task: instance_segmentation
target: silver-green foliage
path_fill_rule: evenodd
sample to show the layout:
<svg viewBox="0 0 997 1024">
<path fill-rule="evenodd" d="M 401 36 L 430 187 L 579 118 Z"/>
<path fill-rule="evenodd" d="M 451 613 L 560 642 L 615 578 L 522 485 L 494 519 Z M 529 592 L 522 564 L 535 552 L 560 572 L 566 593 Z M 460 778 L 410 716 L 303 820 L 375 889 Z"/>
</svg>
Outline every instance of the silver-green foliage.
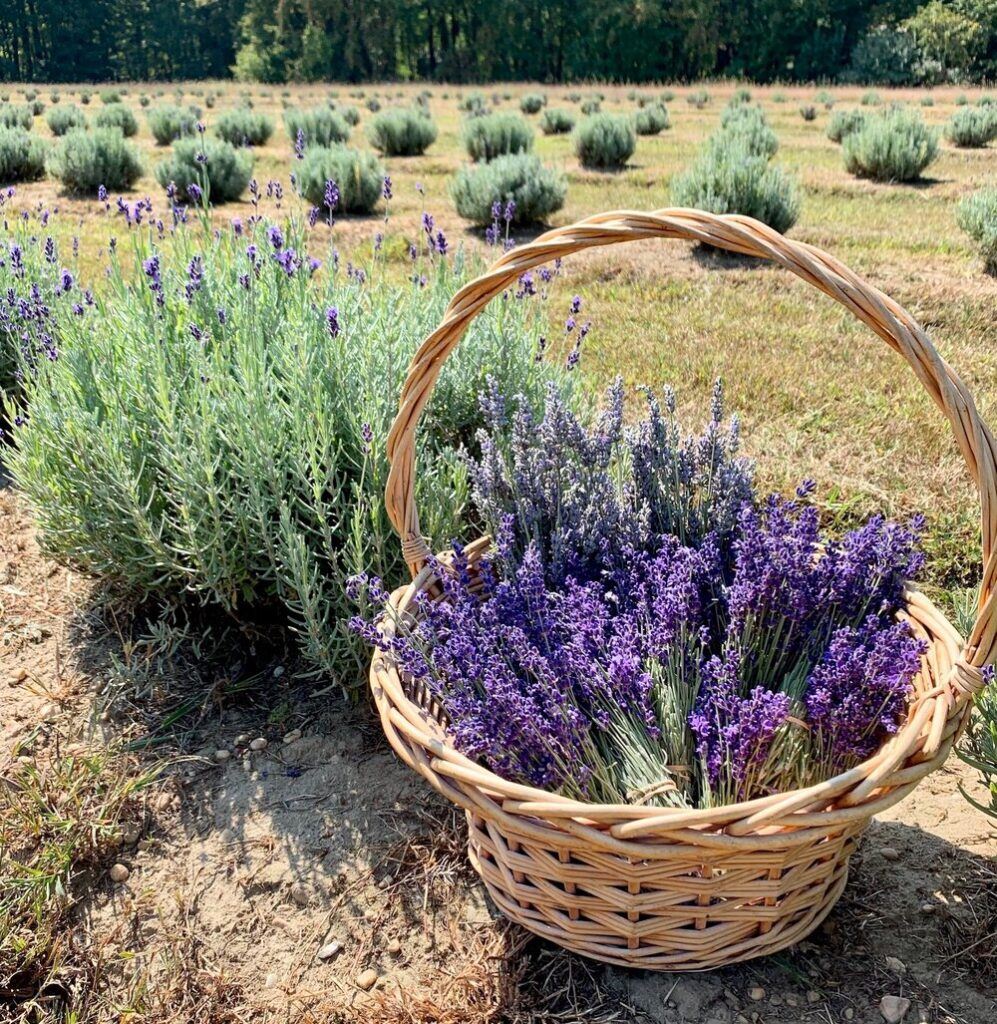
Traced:
<svg viewBox="0 0 997 1024">
<path fill-rule="evenodd" d="M 94 117 L 94 123 L 96 127 L 106 129 L 117 129 L 123 136 L 128 137 L 134 136 L 138 131 L 138 123 L 132 111 L 125 105 L 118 103 L 112 103 L 99 110 Z"/>
<path fill-rule="evenodd" d="M 997 188 L 986 188 L 964 198 L 957 207 L 957 221 L 959 225 L 977 245 L 984 260 L 985 267 L 989 273 L 997 274 Z"/>
<path fill-rule="evenodd" d="M 316 146 L 327 147 L 334 144 L 346 142 L 350 135 L 350 125 L 337 113 L 327 107 L 317 107 L 309 110 L 290 109 L 285 113 L 284 120 L 288 135 L 292 142 L 297 143 L 299 131 L 306 147 Z"/>
<path fill-rule="evenodd" d="M 898 108 L 870 118 L 858 129 L 845 137 L 842 148 L 846 170 L 857 176 L 885 182 L 901 182 L 916 179 L 938 154 L 938 132 L 925 124 L 919 112 Z"/>
<path fill-rule="evenodd" d="M 150 130 L 157 145 L 164 146 L 184 136 L 189 136 L 195 134 L 198 117 L 196 111 L 190 108 L 173 105 L 164 105 L 150 109 L 146 115 Z"/>
<path fill-rule="evenodd" d="M 31 129 L 33 124 L 33 110 L 29 105 L 5 103 L 0 104 L 0 127 L 17 127 L 27 131 Z"/>
<path fill-rule="evenodd" d="M 238 107 L 221 113 L 214 123 L 214 131 L 219 137 L 235 146 L 257 146 L 264 145 L 273 133 L 273 123 L 266 115 L 254 111 L 246 107 Z"/>
<path fill-rule="evenodd" d="M 544 135 L 565 134 L 573 130 L 576 123 L 575 115 L 570 111 L 557 108 L 546 108 L 539 121 L 540 128 Z"/>
<path fill-rule="evenodd" d="M 829 139 L 836 143 L 841 143 L 845 137 L 862 127 L 867 119 L 867 115 L 862 111 L 855 108 L 850 110 L 840 110 L 833 113 L 828 123 L 826 134 Z"/>
<path fill-rule="evenodd" d="M 425 268 L 429 284 L 391 285 L 376 271 L 371 285 L 339 272 L 288 274 L 274 258 L 274 237 L 261 222 L 247 238 L 195 226 L 158 251 L 137 236 L 85 314 L 63 318 L 57 361 L 42 360 L 25 385 L 30 416 L 15 431 L 11 471 L 37 513 L 42 543 L 52 557 L 127 591 L 171 601 L 187 596 L 241 615 L 283 609 L 311 666 L 349 688 L 358 684 L 368 653 L 347 635 L 346 620 L 353 610 L 343 591 L 347 576 L 363 570 L 402 583 L 405 568 L 384 510 L 385 441 L 408 360 L 464 278 L 464 267 L 443 260 Z M 468 478 L 454 446 L 471 442 L 481 422 L 476 399 L 491 374 L 505 395 L 524 391 L 537 403 L 552 370 L 534 361 L 540 327 L 528 302 L 495 303 L 475 320 L 458 351 L 444 369 L 420 431 L 417 493 L 424 531 L 440 547 L 476 528 L 464 520 Z M 303 254 L 308 243 L 302 232 L 284 225 L 280 243 Z M 196 288 L 188 268 L 198 266 Z"/>
<path fill-rule="evenodd" d="M 667 109 L 661 104 L 650 103 L 637 110 L 634 116 L 634 127 L 637 135 L 647 136 L 656 135 L 670 126 L 670 121 Z"/>
<path fill-rule="evenodd" d="M 206 202 L 221 203 L 237 200 L 247 188 L 252 173 L 253 161 L 252 155 L 244 149 L 238 149 L 220 138 L 178 138 L 169 156 L 156 166 L 155 175 L 159 184 L 165 187 L 173 183 L 178 187 L 180 201 L 190 196 L 189 187 L 192 183 L 200 188 Z"/>
<path fill-rule="evenodd" d="M 520 99 L 520 108 L 523 113 L 528 114 L 536 114 L 546 105 L 546 99 L 544 95 L 539 93 L 527 93 Z"/>
<path fill-rule="evenodd" d="M 83 111 L 77 106 L 73 104 L 54 106 L 46 115 L 45 120 L 51 132 L 56 136 L 62 137 L 70 130 L 86 128 L 87 124 L 87 119 Z"/>
<path fill-rule="evenodd" d="M 513 222 L 520 223 L 541 222 L 564 205 L 568 182 L 562 173 L 544 165 L 534 154 L 509 154 L 483 164 L 461 167 L 451 181 L 450 191 L 459 216 L 481 225 L 489 224 L 493 219 L 492 204 L 499 201 L 505 209 L 510 199 L 515 203 Z"/>
<path fill-rule="evenodd" d="M 326 183 L 330 181 L 336 184 L 339 197 L 338 203 L 333 213 L 368 213 L 377 205 L 382 193 L 385 170 L 374 154 L 339 145 L 328 147 L 310 147 L 305 152 L 304 158 L 297 163 L 295 170 L 299 191 L 314 206 L 326 213 Z"/>
<path fill-rule="evenodd" d="M 962 107 L 957 110 L 945 126 L 945 137 L 956 146 L 963 148 L 982 148 L 997 137 L 997 109 L 985 106 L 976 108 Z"/>
<path fill-rule="evenodd" d="M 576 128 L 573 138 L 574 150 L 582 166 L 590 169 L 605 170 L 615 170 L 623 167 L 636 150 L 636 134 L 631 120 L 624 115 L 601 113 L 587 118 Z"/>
<path fill-rule="evenodd" d="M 19 127 L 0 127 L 0 186 L 23 181 L 32 181 L 43 177 L 45 170 L 45 145 L 41 140 Z"/>
<path fill-rule="evenodd" d="M 763 111 L 759 106 L 743 101 L 737 103 L 733 102 L 726 107 L 721 118 L 721 131 L 715 133 L 711 138 L 710 143 L 720 142 L 724 145 L 737 144 L 753 154 L 768 159 L 775 155 L 778 149 L 778 138 L 769 125 Z"/>
<path fill-rule="evenodd" d="M 68 132 L 49 154 L 47 161 L 47 170 L 61 182 L 68 193 L 93 196 L 101 185 L 109 189 L 127 189 L 141 176 L 142 167 L 137 151 L 116 128 L 97 128 L 92 131 L 76 130 Z"/>
<path fill-rule="evenodd" d="M 532 149 L 534 139 L 533 130 L 523 117 L 517 114 L 506 112 L 496 112 L 466 119 L 462 131 L 462 142 L 469 156 L 475 161 L 488 161 L 502 155 L 527 152 Z"/>
<path fill-rule="evenodd" d="M 422 154 L 436 140 L 438 132 L 435 124 L 428 114 L 418 109 L 394 109 L 378 113 L 367 127 L 368 138 L 373 147 L 386 156 L 412 156 Z"/>
<path fill-rule="evenodd" d="M 798 186 L 781 168 L 771 165 L 770 159 L 778 142 L 761 115 L 757 108 L 742 104 L 727 111 L 741 110 L 742 114 L 731 113 L 724 117 L 724 126 L 711 136 L 693 165 L 672 183 L 672 198 L 678 205 L 697 208 L 720 214 L 738 214 L 753 217 L 780 232 L 785 232 L 797 221 L 800 208 L 800 192 Z"/>
</svg>

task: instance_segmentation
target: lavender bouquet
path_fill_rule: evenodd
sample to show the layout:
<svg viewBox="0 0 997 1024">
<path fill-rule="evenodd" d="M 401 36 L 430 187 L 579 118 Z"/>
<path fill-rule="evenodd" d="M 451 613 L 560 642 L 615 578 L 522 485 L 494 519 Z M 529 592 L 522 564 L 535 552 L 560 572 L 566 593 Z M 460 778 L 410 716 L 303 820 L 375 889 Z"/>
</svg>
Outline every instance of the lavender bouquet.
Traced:
<svg viewBox="0 0 997 1024">
<path fill-rule="evenodd" d="M 508 401 L 491 385 L 480 400 L 486 426 L 477 435 L 478 457 L 466 456 L 475 508 L 496 541 L 490 555 L 472 569 L 458 545 L 451 566 L 436 565 L 447 600 L 423 601 L 413 623 L 401 623 L 390 641 L 360 616 L 352 624 L 370 643 L 390 649 L 405 672 L 425 681 L 444 706 L 456 748 L 506 778 L 593 802 L 685 807 L 716 806 L 817 783 L 869 757 L 900 722 L 925 648 L 900 618 L 904 585 L 921 567 L 918 520 L 905 527 L 877 516 L 837 540 L 824 534 L 806 482 L 792 499 L 756 496 L 751 464 L 739 454 L 738 421 L 724 422 L 721 386 L 715 386 L 709 421 L 698 436 L 682 431 L 670 391 L 661 402 L 647 390 L 645 418 L 624 427 L 622 383 L 610 387 L 602 413 L 586 427 L 551 386 L 540 417 L 525 400 Z M 350 590 L 383 607 L 387 597 L 376 578 L 353 579 Z"/>
</svg>

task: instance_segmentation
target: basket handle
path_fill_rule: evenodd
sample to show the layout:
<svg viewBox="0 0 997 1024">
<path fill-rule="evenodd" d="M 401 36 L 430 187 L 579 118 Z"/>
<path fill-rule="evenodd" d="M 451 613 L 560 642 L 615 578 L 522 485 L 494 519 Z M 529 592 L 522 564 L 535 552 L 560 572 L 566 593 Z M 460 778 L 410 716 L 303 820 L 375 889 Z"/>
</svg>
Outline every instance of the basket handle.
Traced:
<svg viewBox="0 0 997 1024">
<path fill-rule="evenodd" d="M 461 288 L 452 299 L 439 326 L 427 337 L 413 357 L 386 446 L 390 465 L 385 498 L 388 514 L 401 540 L 403 554 L 414 578 L 432 553 L 421 534 L 415 499 L 415 432 L 443 365 L 476 315 L 495 297 L 514 284 L 524 272 L 580 250 L 646 238 L 681 238 L 777 263 L 841 303 L 905 359 L 948 420 L 979 493 L 982 510 L 982 576 L 977 619 L 952 677 L 957 691 L 967 697 L 985 685 L 980 669 L 994 662 L 997 633 L 997 446 L 961 379 L 939 355 L 921 326 L 901 307 L 822 250 L 802 242 L 790 240 L 755 219 L 736 215 L 718 215 L 692 209 L 666 208 L 652 212 L 616 211 L 591 216 L 574 224 L 554 229 L 500 256 L 485 273 Z"/>
</svg>

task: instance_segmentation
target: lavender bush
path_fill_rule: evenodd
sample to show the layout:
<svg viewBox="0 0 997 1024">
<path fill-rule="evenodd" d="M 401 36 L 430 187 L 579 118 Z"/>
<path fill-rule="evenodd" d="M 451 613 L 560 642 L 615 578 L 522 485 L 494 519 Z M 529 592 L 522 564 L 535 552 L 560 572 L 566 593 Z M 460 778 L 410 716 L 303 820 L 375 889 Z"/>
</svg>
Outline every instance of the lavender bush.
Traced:
<svg viewBox="0 0 997 1024">
<path fill-rule="evenodd" d="M 706 428 L 697 436 L 685 433 L 676 420 L 670 392 L 663 402 L 646 392 L 646 417 L 632 426 L 623 426 L 621 383 L 609 390 L 604 409 L 589 427 L 572 412 L 551 385 L 540 417 L 526 402 L 507 403 L 494 383 L 483 393 L 479 457 L 467 457 L 474 505 L 496 539 L 494 551 L 473 574 L 458 545 L 452 570 L 437 564 L 447 601 L 422 601 L 416 624 L 399 623 L 390 643 L 359 615 L 352 625 L 367 641 L 390 649 L 403 670 L 425 681 L 443 703 L 457 748 L 506 777 L 587 800 L 687 807 L 720 805 L 815 783 L 867 758 L 901 722 L 924 646 L 897 617 L 905 581 L 921 568 L 917 521 L 908 528 L 876 517 L 837 540 L 824 535 L 806 483 L 794 499 L 755 498 L 750 465 L 738 455 L 738 422 L 724 423 L 718 386 Z M 362 602 L 384 603 L 380 582 L 363 575 L 352 582 L 351 593 Z"/>
<path fill-rule="evenodd" d="M 236 200 L 245 192 L 251 178 L 253 162 L 252 154 L 247 149 L 238 149 L 221 139 L 200 136 L 196 138 L 183 138 L 176 141 L 169 156 L 155 166 L 155 175 L 159 184 L 170 191 L 172 197 L 177 201 L 225 203 Z"/>
<path fill-rule="evenodd" d="M 245 106 L 222 112 L 214 122 L 214 131 L 219 137 L 235 146 L 262 146 L 268 141 L 274 130 L 273 122 L 265 115 L 254 111 Z"/>
<path fill-rule="evenodd" d="M 58 179 L 69 194 L 94 197 L 100 189 L 128 189 L 142 175 L 142 165 L 137 150 L 125 139 L 121 132 L 113 128 L 97 128 L 92 131 L 78 129 L 68 132 L 48 155 L 46 166 L 49 173 Z"/>
<path fill-rule="evenodd" d="M 108 200 L 107 217 L 118 219 L 123 237 L 99 268 L 100 291 L 87 291 L 69 245 L 60 248 L 37 218 L 15 224 L 16 242 L 0 252 L 0 344 L 9 330 L 21 393 L 11 411 L 10 470 L 37 512 L 41 541 L 49 554 L 123 593 L 171 603 L 186 599 L 225 609 L 238 619 L 282 617 L 297 635 L 306 665 L 350 690 L 360 682 L 365 653 L 345 628 L 351 610 L 342 593 L 346 576 L 368 566 L 394 581 L 405 577 L 400 548 L 384 512 L 385 439 L 408 360 L 471 269 L 435 227 L 414 253 L 409 280 L 391 280 L 382 255 L 363 268 L 341 261 L 327 223 L 268 222 L 257 215 L 216 231 L 206 207 Z M 512 392 L 524 390 L 540 404 L 543 384 L 560 371 L 535 360 L 540 330 L 536 299 L 502 302 L 478 319 L 442 376 L 421 436 L 419 497 L 427 532 L 443 544 L 464 517 L 468 473 L 453 451 L 455 442 L 471 442 L 482 419 L 475 399 L 490 371 Z M 248 190 L 255 208 L 262 190 L 254 180 Z"/>
</svg>

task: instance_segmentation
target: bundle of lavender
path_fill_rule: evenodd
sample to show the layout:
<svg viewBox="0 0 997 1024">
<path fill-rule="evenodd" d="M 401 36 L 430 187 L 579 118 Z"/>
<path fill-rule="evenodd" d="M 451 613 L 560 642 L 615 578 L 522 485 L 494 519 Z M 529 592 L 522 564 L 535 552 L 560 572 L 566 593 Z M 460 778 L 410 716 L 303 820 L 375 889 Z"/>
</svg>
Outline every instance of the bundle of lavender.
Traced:
<svg viewBox="0 0 997 1024">
<path fill-rule="evenodd" d="M 480 399 L 486 425 L 478 437 L 480 456 L 468 459 L 475 507 L 496 540 L 491 554 L 472 570 L 458 545 L 452 567 L 437 566 L 447 600 L 421 599 L 420 614 L 384 639 L 373 623 L 357 616 L 352 626 L 372 643 L 391 650 L 403 670 L 426 682 L 446 711 L 453 742 L 460 751 L 507 779 L 592 801 L 682 807 L 717 806 L 817 783 L 868 758 L 901 723 L 924 647 L 899 616 L 905 583 L 922 567 L 918 520 L 905 527 L 877 516 L 839 539 L 825 535 L 805 481 L 793 499 L 756 495 L 751 464 L 739 454 L 738 421 L 724 422 L 721 385 L 715 387 L 710 418 L 701 435 L 684 433 L 670 391 L 662 402 L 646 391 L 646 416 L 633 426 L 623 426 L 623 385 L 616 381 L 592 426 L 584 425 L 551 386 L 540 416 L 521 398 L 508 403 L 494 387 Z M 350 588 L 383 608 L 388 600 L 378 580 L 357 577 Z"/>
</svg>

